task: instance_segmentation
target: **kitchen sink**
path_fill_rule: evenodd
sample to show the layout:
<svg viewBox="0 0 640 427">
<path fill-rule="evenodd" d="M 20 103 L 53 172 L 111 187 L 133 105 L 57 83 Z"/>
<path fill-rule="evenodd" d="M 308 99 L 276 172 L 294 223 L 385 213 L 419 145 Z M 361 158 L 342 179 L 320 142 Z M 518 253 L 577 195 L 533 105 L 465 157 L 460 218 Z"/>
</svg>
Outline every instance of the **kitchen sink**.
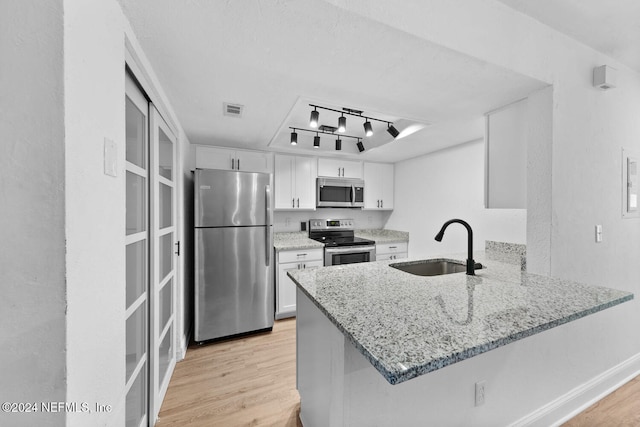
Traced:
<svg viewBox="0 0 640 427">
<path fill-rule="evenodd" d="M 432 276 L 441 275 L 464 272 L 466 271 L 466 264 L 461 261 L 434 259 L 429 259 L 427 260 L 423 260 L 389 264 L 389 266 L 408 273 L 421 276 Z M 481 269 L 482 265 L 479 263 L 475 263 L 475 269 Z"/>
</svg>

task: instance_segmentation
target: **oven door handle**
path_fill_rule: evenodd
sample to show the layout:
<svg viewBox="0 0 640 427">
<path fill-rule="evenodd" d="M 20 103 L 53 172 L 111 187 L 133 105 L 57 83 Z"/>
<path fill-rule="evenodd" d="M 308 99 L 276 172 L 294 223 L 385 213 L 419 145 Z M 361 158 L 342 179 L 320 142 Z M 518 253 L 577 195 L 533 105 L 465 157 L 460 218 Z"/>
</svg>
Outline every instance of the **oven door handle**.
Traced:
<svg viewBox="0 0 640 427">
<path fill-rule="evenodd" d="M 326 248 L 325 246 L 325 252 L 333 254 L 336 253 L 360 252 L 365 252 L 375 250 L 375 246 L 371 245 L 372 246 L 352 246 L 348 247 L 330 248 Z"/>
</svg>

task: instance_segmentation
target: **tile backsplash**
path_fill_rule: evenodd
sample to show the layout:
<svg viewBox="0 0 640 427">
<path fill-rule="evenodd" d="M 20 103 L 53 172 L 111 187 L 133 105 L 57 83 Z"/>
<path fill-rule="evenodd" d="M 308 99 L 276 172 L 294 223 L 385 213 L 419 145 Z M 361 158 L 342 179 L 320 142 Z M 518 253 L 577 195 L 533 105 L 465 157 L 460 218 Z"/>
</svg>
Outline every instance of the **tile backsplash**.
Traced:
<svg viewBox="0 0 640 427">
<path fill-rule="evenodd" d="M 313 211 L 274 211 L 274 232 L 287 232 L 300 231 L 300 222 L 306 222 L 308 227 L 308 221 L 313 218 L 328 219 L 354 219 L 355 223 L 355 229 L 375 229 L 384 227 L 392 211 L 372 211 L 357 209 L 347 209 L 326 208 Z"/>
</svg>

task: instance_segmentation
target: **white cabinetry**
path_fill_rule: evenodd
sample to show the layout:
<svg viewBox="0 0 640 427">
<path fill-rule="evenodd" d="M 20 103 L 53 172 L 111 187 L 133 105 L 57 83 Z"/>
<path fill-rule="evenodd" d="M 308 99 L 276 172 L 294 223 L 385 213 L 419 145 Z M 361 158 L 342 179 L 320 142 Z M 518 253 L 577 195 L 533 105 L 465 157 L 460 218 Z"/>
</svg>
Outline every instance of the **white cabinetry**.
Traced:
<svg viewBox="0 0 640 427">
<path fill-rule="evenodd" d="M 278 264 L 276 282 L 276 307 L 275 318 L 280 319 L 288 317 L 292 317 L 296 315 L 296 285 L 287 275 L 287 271 L 316 267 L 321 267 L 324 265 L 323 254 L 323 249 L 303 249 L 305 250 L 285 251 L 278 252 Z"/>
<path fill-rule="evenodd" d="M 394 164 L 370 163 L 364 163 L 364 176 L 365 186 L 364 209 L 383 210 L 392 210 L 394 207 Z"/>
<path fill-rule="evenodd" d="M 315 158 L 283 155 L 275 155 L 275 209 L 289 210 L 296 209 L 301 209 L 314 210 L 316 202 L 316 177 L 317 175 Z"/>
<path fill-rule="evenodd" d="M 225 148 L 204 146 L 195 146 L 195 167 L 205 169 L 215 169 L 232 170 L 252 172 L 272 173 L 271 154 L 265 152 L 241 150 L 237 150 Z"/>
<path fill-rule="evenodd" d="M 338 159 L 326 158 L 318 158 L 318 176 L 334 177 L 357 178 L 362 179 L 363 177 L 362 162 Z"/>
<path fill-rule="evenodd" d="M 527 182 L 526 178 L 527 170 L 527 99 L 510 105 L 486 115 L 486 129 L 485 142 L 486 152 L 485 207 L 490 208 L 526 209 L 527 191 Z"/>
<path fill-rule="evenodd" d="M 398 259 L 408 258 L 408 242 L 401 242 L 399 243 L 392 243 L 376 244 L 376 261 Z"/>
</svg>

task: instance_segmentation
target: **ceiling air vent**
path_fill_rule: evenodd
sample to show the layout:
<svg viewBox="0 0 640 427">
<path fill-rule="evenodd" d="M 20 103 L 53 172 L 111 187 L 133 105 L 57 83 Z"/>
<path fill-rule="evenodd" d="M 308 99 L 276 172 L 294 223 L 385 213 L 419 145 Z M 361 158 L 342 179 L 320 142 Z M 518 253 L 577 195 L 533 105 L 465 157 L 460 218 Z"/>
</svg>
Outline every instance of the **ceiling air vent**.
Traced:
<svg viewBox="0 0 640 427">
<path fill-rule="evenodd" d="M 234 117 L 240 118 L 242 115 L 243 109 L 243 105 L 228 103 L 223 103 L 223 109 L 224 115 Z"/>
</svg>

